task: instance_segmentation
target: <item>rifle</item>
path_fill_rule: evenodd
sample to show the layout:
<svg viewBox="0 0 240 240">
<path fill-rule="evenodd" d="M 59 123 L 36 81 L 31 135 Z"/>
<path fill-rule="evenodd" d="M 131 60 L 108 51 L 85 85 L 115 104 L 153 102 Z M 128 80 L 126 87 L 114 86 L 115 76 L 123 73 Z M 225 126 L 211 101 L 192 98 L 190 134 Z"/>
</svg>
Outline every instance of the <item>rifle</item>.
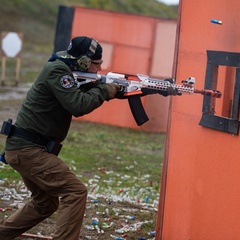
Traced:
<svg viewBox="0 0 240 240">
<path fill-rule="evenodd" d="M 75 79 L 78 89 L 84 84 L 97 82 L 104 83 L 112 83 L 117 84 L 121 86 L 121 90 L 124 91 L 124 95 L 128 100 L 131 111 L 136 122 L 138 126 L 143 124 L 149 120 L 147 115 L 143 107 L 140 97 L 150 94 L 154 94 L 158 93 L 167 96 L 168 91 L 170 88 L 177 89 L 179 94 L 191 94 L 196 93 L 216 98 L 220 98 L 222 94 L 220 91 L 206 89 L 202 90 L 194 89 L 195 79 L 196 78 L 190 77 L 186 80 L 183 80 L 181 85 L 175 83 L 174 79 L 164 79 L 162 80 L 151 78 L 149 76 L 141 74 L 134 75 L 130 74 L 122 74 L 109 72 L 107 75 L 103 75 L 92 73 L 88 73 L 76 71 L 73 71 L 73 75 Z"/>
</svg>

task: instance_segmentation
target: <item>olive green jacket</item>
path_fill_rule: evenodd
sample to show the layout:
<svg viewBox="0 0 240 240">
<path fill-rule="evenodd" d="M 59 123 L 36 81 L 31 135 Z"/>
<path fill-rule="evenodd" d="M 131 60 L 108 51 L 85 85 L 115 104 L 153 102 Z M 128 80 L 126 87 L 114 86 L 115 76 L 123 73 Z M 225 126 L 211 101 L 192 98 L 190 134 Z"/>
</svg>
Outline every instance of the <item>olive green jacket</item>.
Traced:
<svg viewBox="0 0 240 240">
<path fill-rule="evenodd" d="M 68 132 L 71 122 L 72 116 L 78 117 L 91 112 L 95 109 L 102 105 L 104 101 L 109 99 L 109 93 L 104 84 L 99 84 L 91 88 L 85 92 L 77 88 L 76 84 L 69 66 L 65 63 L 59 60 L 55 60 L 55 61 L 47 63 L 44 67 L 28 92 L 17 117 L 15 125 L 28 131 L 40 134 L 46 138 L 58 140 L 60 143 L 64 140 Z M 6 150 L 18 149 L 34 145 L 33 143 L 14 136 L 6 140 Z"/>
</svg>

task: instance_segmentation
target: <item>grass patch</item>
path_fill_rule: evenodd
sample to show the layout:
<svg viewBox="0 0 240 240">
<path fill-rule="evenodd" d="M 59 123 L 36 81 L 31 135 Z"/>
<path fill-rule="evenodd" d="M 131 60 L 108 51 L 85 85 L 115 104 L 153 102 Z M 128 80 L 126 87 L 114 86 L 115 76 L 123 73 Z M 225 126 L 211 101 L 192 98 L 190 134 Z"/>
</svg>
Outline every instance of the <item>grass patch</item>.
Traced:
<svg viewBox="0 0 240 240">
<path fill-rule="evenodd" d="M 163 149 L 165 134 L 146 132 L 118 127 L 79 121 L 74 121 L 68 135 L 64 143 L 64 146 L 60 156 L 67 162 L 74 164 L 76 171 L 81 174 L 83 178 L 88 178 L 94 176 L 99 168 L 103 168 L 107 171 L 113 171 L 115 175 L 117 173 L 123 175 L 128 175 L 131 180 L 135 177 L 141 178 L 146 175 L 151 175 L 150 181 L 158 188 L 160 179 Z M 112 177 L 111 173 L 102 176 Z"/>
<path fill-rule="evenodd" d="M 137 178 L 141 179 L 144 175 L 150 175 L 149 181 L 151 181 L 156 189 L 159 187 L 161 172 L 163 149 L 165 134 L 148 132 L 118 127 L 79 121 L 73 121 L 68 135 L 63 144 L 64 145 L 60 154 L 60 157 L 66 162 L 67 162 L 76 174 L 80 174 L 84 182 L 86 182 L 95 175 L 101 173 L 98 169 L 103 168 L 109 173 L 101 175 L 106 181 L 117 173 L 122 175 L 126 175 L 128 180 L 128 184 L 131 185 L 131 179 Z M 9 178 L 10 175 L 13 179 L 20 177 L 10 168 L 2 168 L 0 171 L 0 178 Z M 0 141 L 1 139 L 0 147 L 4 146 L 5 137 L 1 136 Z M 139 180 L 139 185 L 146 185 L 146 183 L 142 183 Z"/>
</svg>

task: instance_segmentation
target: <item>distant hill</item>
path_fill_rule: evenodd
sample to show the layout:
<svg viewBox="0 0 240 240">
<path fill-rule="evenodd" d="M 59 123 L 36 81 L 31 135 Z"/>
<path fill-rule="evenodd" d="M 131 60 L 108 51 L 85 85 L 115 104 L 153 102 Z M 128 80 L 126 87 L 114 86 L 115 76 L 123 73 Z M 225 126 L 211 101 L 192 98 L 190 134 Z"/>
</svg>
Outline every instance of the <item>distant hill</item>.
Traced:
<svg viewBox="0 0 240 240">
<path fill-rule="evenodd" d="M 96 8 L 107 10 L 131 13 L 166 18 L 176 18 L 177 16 L 178 6 L 168 6 L 153 0 L 80 0 L 36 0 L 32 1 L 26 0 L 1 0 L 0 17 L 1 15 L 0 28 L 0 32 L 5 31 L 24 32 L 24 40 L 25 44 L 32 45 L 45 46 L 51 44 L 54 39 L 57 15 L 59 5 L 71 6 L 74 5 Z"/>
</svg>

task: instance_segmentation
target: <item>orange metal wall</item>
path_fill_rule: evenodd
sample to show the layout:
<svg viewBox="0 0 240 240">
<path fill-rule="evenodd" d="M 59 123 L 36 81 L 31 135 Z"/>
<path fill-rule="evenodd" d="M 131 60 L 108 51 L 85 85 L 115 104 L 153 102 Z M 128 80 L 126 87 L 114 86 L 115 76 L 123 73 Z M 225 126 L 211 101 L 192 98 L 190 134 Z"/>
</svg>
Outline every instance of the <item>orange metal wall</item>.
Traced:
<svg viewBox="0 0 240 240">
<path fill-rule="evenodd" d="M 203 96 L 199 95 L 177 97 L 171 99 L 170 110 L 163 168 L 163 173 L 157 225 L 156 230 L 156 239 L 171 240 L 240 240 L 240 209 L 239 205 L 240 195 L 240 167 L 239 146 L 240 142 L 239 135 L 235 136 L 230 134 L 204 127 L 199 125 L 202 113 Z M 239 19 L 240 5 L 239 0 L 214 0 L 210 1 L 196 0 L 180 0 L 179 11 L 179 26 L 175 67 L 177 82 L 189 76 L 194 76 L 197 82 L 195 87 L 200 89 L 204 87 L 207 57 L 206 50 L 240 52 L 240 23 Z M 217 89 L 227 94 L 228 90 L 228 82 L 220 81 Z M 230 80 L 233 74 L 226 72 L 220 72 L 221 77 Z M 223 20 L 222 26 L 210 23 L 211 19 Z M 224 97 L 216 100 L 219 106 L 223 106 Z M 217 107 L 217 114 L 222 114 Z"/>
<path fill-rule="evenodd" d="M 85 35 L 96 38 L 100 42 L 103 47 L 103 57 L 104 61 L 101 74 L 105 74 L 109 72 L 138 74 L 137 73 L 147 74 L 152 77 L 161 79 L 172 77 L 172 69 L 174 54 L 176 27 L 176 20 L 171 20 L 155 18 L 137 15 L 127 14 L 79 7 L 75 7 L 72 29 L 72 37 L 80 35 Z M 78 119 L 102 123 L 145 130 L 149 131 L 166 132 L 169 102 L 169 98 L 154 95 L 142 98 L 144 107 L 149 117 L 150 121 L 140 127 L 137 126 L 133 118 L 126 100 L 113 100 L 109 102 L 105 102 L 102 107 L 87 115 Z"/>
</svg>

